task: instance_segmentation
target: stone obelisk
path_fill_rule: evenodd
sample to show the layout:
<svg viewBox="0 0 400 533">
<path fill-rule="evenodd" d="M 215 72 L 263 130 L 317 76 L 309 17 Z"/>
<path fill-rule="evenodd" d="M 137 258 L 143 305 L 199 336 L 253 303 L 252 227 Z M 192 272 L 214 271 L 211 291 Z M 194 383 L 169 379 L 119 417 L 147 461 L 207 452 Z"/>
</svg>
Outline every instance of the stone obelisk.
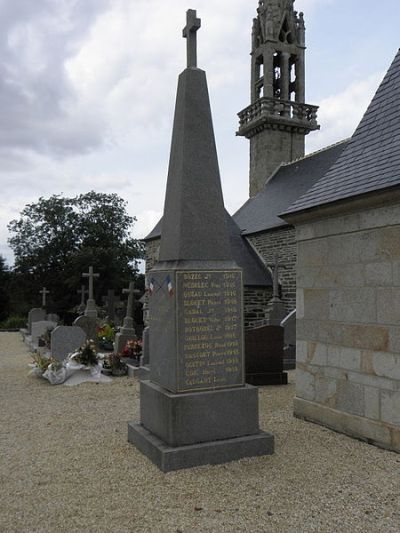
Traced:
<svg viewBox="0 0 400 533">
<path fill-rule="evenodd" d="M 274 440 L 272 435 L 260 431 L 258 419 L 258 390 L 244 383 L 243 306 L 242 271 L 233 261 L 226 221 L 205 71 L 197 68 L 196 32 L 201 26 L 194 10 L 188 10 L 184 36 L 188 41 L 188 65 L 179 79 L 166 194 L 159 261 L 149 273 L 150 347 L 150 380 L 141 381 L 141 422 L 129 424 L 128 438 L 164 472 L 205 464 L 216 464 L 251 456 L 273 453 Z"/>
</svg>

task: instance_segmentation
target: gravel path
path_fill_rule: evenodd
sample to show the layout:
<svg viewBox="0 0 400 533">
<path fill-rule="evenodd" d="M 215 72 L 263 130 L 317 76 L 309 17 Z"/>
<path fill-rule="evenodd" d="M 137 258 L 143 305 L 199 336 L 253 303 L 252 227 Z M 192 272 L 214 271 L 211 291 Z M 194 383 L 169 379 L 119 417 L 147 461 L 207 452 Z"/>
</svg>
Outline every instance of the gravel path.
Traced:
<svg viewBox="0 0 400 533">
<path fill-rule="evenodd" d="M 51 386 L 43 380 L 28 376 L 29 356 L 19 334 L 0 333 L 0 533 L 41 532 L 117 533 L 122 532 L 179 533 L 227 532 L 276 533 L 347 532 L 400 533 L 400 455 L 373 447 L 315 425 L 294 419 L 292 415 L 293 386 L 260 388 L 261 427 L 276 434 L 276 452 L 274 456 L 242 460 L 234 463 L 163 474 L 127 442 L 127 422 L 138 418 L 139 397 L 137 381 L 125 377 L 116 379 L 110 385 L 82 384 L 76 387 Z"/>
</svg>

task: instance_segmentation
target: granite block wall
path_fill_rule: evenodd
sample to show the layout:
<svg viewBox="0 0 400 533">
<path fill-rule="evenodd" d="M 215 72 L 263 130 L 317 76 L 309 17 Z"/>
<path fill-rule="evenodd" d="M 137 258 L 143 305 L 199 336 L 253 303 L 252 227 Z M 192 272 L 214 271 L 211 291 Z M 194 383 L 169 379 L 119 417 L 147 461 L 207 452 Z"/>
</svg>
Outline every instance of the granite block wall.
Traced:
<svg viewBox="0 0 400 533">
<path fill-rule="evenodd" d="M 297 291 L 297 368 L 295 410 L 297 416 L 323 424 L 334 429 L 396 451 L 400 453 L 400 204 L 366 209 L 352 214 L 339 215 L 296 226 L 298 246 Z"/>
</svg>

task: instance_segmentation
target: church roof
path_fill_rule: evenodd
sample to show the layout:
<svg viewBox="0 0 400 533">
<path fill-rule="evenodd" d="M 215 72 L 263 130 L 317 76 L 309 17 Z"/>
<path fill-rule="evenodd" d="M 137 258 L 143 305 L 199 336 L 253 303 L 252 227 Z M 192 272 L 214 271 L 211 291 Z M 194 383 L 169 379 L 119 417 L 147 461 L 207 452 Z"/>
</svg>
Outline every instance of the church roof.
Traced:
<svg viewBox="0 0 400 533">
<path fill-rule="evenodd" d="M 285 215 L 353 197 L 400 185 L 400 49 L 365 114 L 348 145 L 331 169 L 305 194 L 294 202 L 289 209 L 283 209 Z"/>
<path fill-rule="evenodd" d="M 264 187 L 256 196 L 251 198 L 232 216 L 242 231 L 243 236 L 287 225 L 278 215 L 284 211 L 294 202 L 308 190 L 325 174 L 338 158 L 348 143 L 346 140 L 304 157 L 288 164 L 282 165 L 277 171 L 267 182 Z"/>
<path fill-rule="evenodd" d="M 242 237 L 240 229 L 231 216 L 226 211 L 228 231 L 233 258 L 237 265 L 243 269 L 243 282 L 245 286 L 272 287 L 272 279 L 269 271 L 260 258 L 252 248 L 250 244 Z M 148 241 L 160 238 L 161 234 L 162 218 L 149 235 L 143 240 Z"/>
</svg>

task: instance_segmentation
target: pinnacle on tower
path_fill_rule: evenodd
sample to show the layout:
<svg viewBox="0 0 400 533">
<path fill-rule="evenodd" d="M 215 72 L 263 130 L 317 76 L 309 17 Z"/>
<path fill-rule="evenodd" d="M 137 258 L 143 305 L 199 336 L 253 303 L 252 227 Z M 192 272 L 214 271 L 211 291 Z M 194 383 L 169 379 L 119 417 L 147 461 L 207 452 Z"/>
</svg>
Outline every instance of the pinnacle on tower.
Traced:
<svg viewBox="0 0 400 533">
<path fill-rule="evenodd" d="M 305 103 L 305 27 L 303 13 L 297 13 L 293 7 L 294 0 L 260 0 L 252 30 L 251 105 L 239 113 L 240 126 L 237 134 L 250 139 L 250 196 L 256 195 L 276 168 L 282 163 L 288 162 L 305 155 L 305 136 L 311 131 L 319 129 L 317 122 L 317 107 Z"/>
</svg>

